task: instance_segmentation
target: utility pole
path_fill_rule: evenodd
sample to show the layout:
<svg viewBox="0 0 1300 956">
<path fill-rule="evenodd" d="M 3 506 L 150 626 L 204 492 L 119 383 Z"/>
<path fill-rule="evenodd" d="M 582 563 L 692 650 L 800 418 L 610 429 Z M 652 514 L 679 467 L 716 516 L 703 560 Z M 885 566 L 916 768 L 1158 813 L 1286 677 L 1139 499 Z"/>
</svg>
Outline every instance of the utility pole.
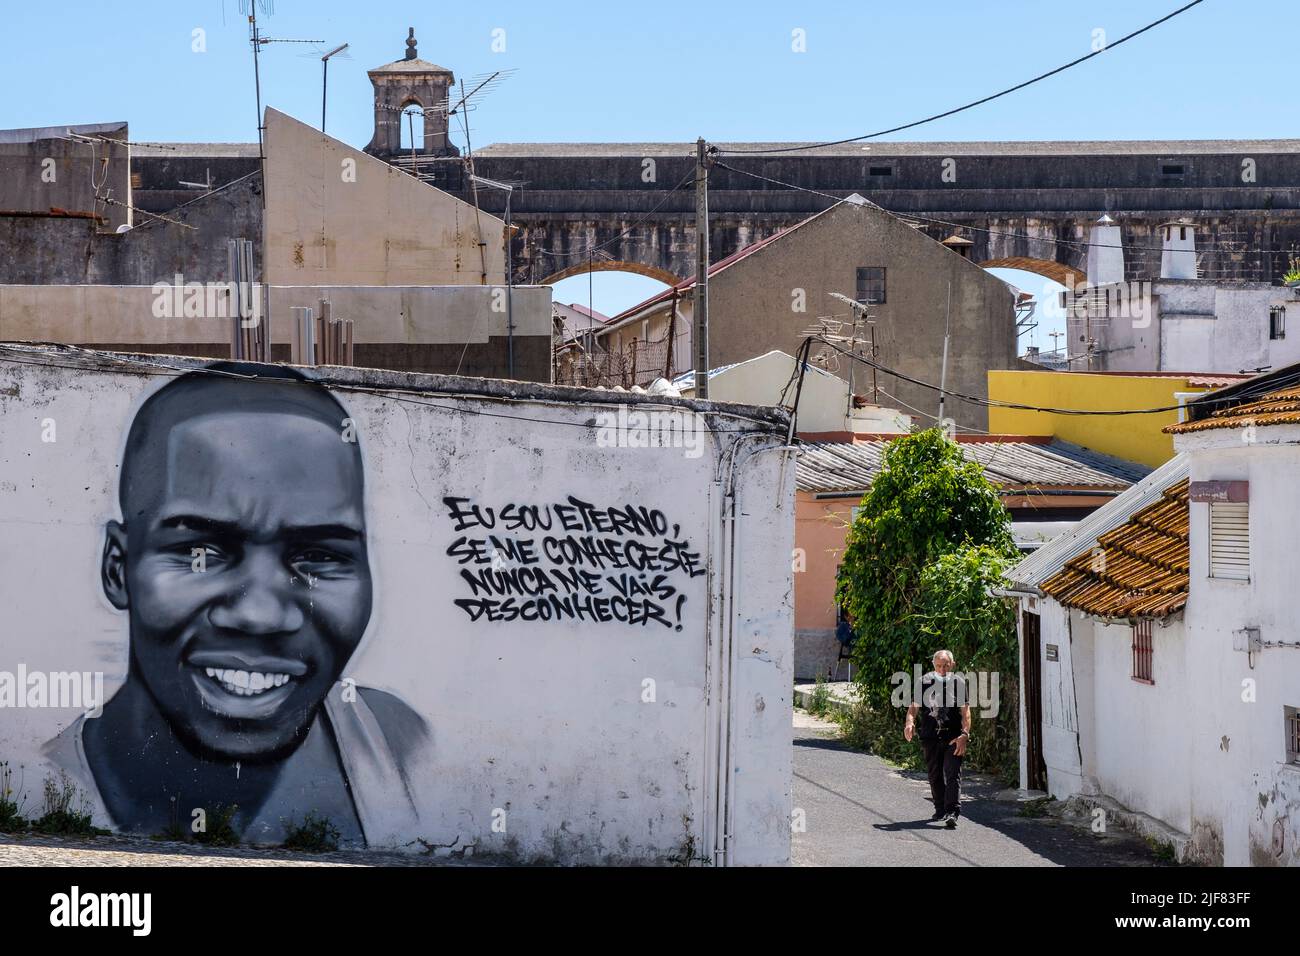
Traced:
<svg viewBox="0 0 1300 956">
<path fill-rule="evenodd" d="M 697 140 L 696 173 L 696 240 L 697 260 L 694 308 L 695 374 L 694 398 L 708 399 L 709 350 L 708 345 L 708 279 L 709 259 L 708 172 L 707 143 L 702 137 Z"/>
<path fill-rule="evenodd" d="M 945 319 L 945 331 L 942 362 L 939 401 L 939 423 L 942 428 L 945 417 L 946 376 L 948 363 L 950 332 L 951 288 L 951 282 L 948 283 L 947 303 Z"/>
</svg>

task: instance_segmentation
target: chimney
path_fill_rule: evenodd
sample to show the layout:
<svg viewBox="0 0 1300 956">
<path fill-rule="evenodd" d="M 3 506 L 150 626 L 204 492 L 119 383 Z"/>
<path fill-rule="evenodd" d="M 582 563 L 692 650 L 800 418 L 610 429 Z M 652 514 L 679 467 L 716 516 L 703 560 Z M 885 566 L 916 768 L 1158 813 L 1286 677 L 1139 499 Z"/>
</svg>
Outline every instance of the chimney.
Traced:
<svg viewBox="0 0 1300 956">
<path fill-rule="evenodd" d="M 1185 219 L 1165 223 L 1160 226 L 1162 241 L 1162 253 L 1160 278 L 1165 279 L 1198 279 L 1195 249 L 1195 224 Z"/>
<path fill-rule="evenodd" d="M 1103 215 L 1090 229 L 1087 257 L 1087 281 L 1090 286 L 1106 285 L 1123 282 L 1125 278 L 1125 265 L 1122 244 L 1121 228 L 1107 215 Z"/>
</svg>

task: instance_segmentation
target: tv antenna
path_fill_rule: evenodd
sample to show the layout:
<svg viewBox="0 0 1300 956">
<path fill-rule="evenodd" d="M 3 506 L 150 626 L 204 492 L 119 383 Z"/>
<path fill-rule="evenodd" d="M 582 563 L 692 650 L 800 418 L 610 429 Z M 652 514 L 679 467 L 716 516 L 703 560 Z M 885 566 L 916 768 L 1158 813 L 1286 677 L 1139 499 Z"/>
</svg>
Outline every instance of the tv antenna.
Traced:
<svg viewBox="0 0 1300 956">
<path fill-rule="evenodd" d="M 265 37 L 261 35 L 257 20 L 257 14 L 259 7 L 265 16 L 274 15 L 274 0 L 240 0 L 240 12 L 248 16 L 250 45 L 253 53 L 259 153 L 259 168 L 263 178 L 262 201 L 264 208 L 266 200 L 265 179 L 264 122 L 260 89 L 260 55 L 261 47 L 272 43 L 301 43 L 322 46 L 325 41 L 319 40 L 279 38 Z"/>
</svg>

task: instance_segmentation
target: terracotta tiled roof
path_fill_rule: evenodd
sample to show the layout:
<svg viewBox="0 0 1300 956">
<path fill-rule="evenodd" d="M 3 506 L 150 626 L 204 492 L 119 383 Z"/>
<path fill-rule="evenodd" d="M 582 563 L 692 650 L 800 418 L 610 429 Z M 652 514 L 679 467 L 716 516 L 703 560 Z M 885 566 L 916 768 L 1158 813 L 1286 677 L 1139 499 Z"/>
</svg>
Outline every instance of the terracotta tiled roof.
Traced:
<svg viewBox="0 0 1300 956">
<path fill-rule="evenodd" d="M 1203 419 L 1166 426 L 1163 430 L 1171 434 L 1184 434 L 1216 429 L 1300 423 L 1300 386 L 1293 386 L 1268 393 L 1253 401 L 1215 411 Z"/>
<path fill-rule="evenodd" d="M 1169 616 L 1182 608 L 1187 600 L 1189 581 L 1188 481 L 1184 479 L 1165 490 L 1161 499 L 1137 511 L 1127 522 L 1097 538 L 1097 549 L 1077 556 L 1041 585 L 1041 590 L 1063 605 L 1104 617 L 1115 619 Z"/>
</svg>

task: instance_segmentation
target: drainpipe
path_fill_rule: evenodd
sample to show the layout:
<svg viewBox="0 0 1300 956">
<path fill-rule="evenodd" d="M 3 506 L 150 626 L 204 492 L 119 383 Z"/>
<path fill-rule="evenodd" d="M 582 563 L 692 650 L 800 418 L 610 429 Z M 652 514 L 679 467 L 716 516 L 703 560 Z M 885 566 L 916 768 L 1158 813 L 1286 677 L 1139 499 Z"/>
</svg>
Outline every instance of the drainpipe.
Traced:
<svg viewBox="0 0 1300 956">
<path fill-rule="evenodd" d="M 730 866 L 733 858 L 732 849 L 735 832 L 735 796 L 732 785 L 735 777 L 733 742 L 737 703 L 734 684 L 737 667 L 738 646 L 735 635 L 735 623 L 739 609 L 747 606 L 737 593 L 745 578 L 740 573 L 738 556 L 743 554 L 743 530 L 736 492 L 741 462 L 740 447 L 743 440 L 766 437 L 758 434 L 745 434 L 737 437 L 722 454 L 719 468 L 721 475 L 713 485 L 720 496 L 719 541 L 713 552 L 717 557 L 719 588 L 717 599 L 718 614 L 716 620 L 717 647 L 709 646 L 708 661 L 718 660 L 716 680 L 706 683 L 718 695 L 709 699 L 716 716 L 716 727 L 711 721 L 709 729 L 717 735 L 714 757 L 706 767 L 712 767 L 712 787 L 706 785 L 706 794 L 712 794 L 716 804 L 706 816 L 713 824 L 711 845 L 714 865 Z M 775 450 L 787 456 L 797 452 L 794 446 L 769 444 L 752 450 L 743 457 L 745 462 L 763 452 Z"/>
</svg>

